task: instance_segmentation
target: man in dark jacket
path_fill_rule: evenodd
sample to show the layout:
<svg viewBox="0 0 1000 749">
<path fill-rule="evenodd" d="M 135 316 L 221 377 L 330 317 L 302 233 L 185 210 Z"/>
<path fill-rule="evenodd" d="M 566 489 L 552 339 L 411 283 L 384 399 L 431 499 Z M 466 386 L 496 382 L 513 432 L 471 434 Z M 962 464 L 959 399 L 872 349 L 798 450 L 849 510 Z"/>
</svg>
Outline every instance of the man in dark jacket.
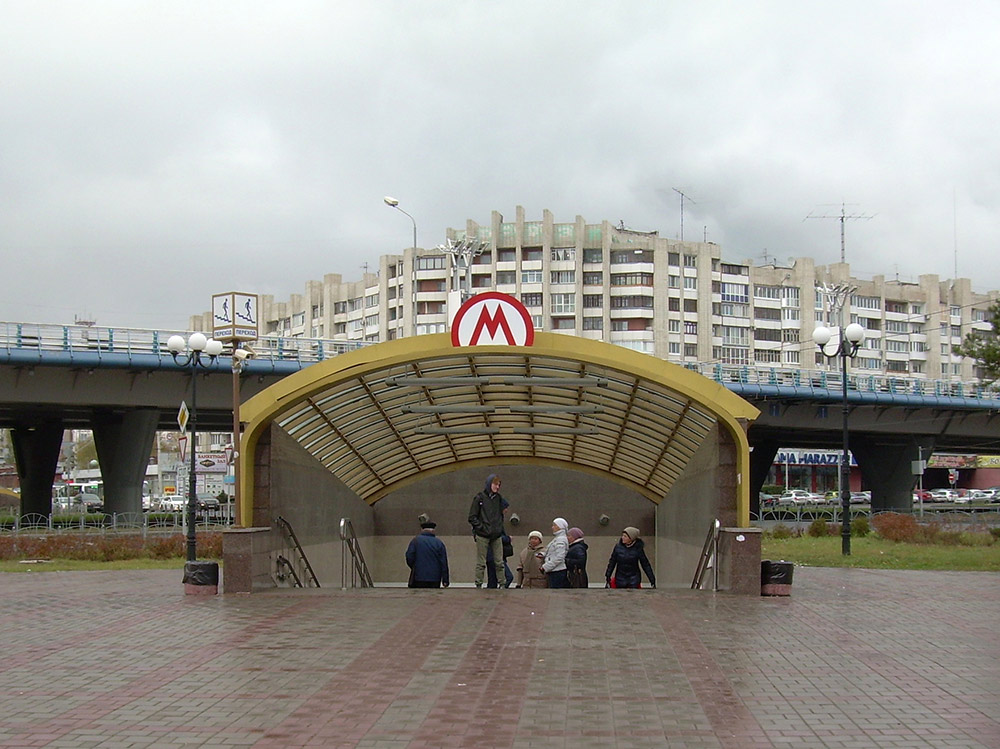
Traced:
<svg viewBox="0 0 1000 749">
<path fill-rule="evenodd" d="M 491 474 L 487 477 L 484 489 L 476 495 L 471 504 L 468 520 L 472 528 L 477 549 L 475 573 L 475 584 L 477 588 L 482 588 L 486 566 L 487 550 L 492 548 L 494 568 L 498 580 L 504 579 L 502 537 L 504 533 L 503 523 L 504 519 L 503 512 L 508 504 L 500 494 L 501 480 L 496 474 Z"/>
<path fill-rule="evenodd" d="M 409 588 L 431 588 L 448 587 L 450 583 L 446 548 L 442 541 L 436 538 L 435 533 L 436 523 L 429 521 L 421 523 L 422 532 L 411 540 L 405 554 L 406 563 L 411 569 Z"/>
<path fill-rule="evenodd" d="M 652 588 L 656 587 L 655 577 L 650 563 L 644 551 L 644 544 L 639 535 L 639 530 L 634 527 L 625 527 L 620 540 L 613 549 L 606 572 L 606 587 L 627 588 L 640 588 L 641 579 L 640 566 L 646 574 Z"/>
</svg>

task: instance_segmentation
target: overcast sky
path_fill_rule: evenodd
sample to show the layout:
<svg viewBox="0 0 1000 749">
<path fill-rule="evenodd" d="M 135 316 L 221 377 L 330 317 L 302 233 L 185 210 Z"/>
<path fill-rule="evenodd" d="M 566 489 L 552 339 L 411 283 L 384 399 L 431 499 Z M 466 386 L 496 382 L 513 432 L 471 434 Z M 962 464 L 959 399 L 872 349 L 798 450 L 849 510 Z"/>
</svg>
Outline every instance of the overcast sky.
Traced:
<svg viewBox="0 0 1000 749">
<path fill-rule="evenodd" d="M 434 247 L 469 218 L 487 224 L 494 209 L 513 221 L 517 204 L 535 221 L 547 207 L 559 221 L 607 219 L 676 239 L 680 232 L 679 189 L 686 194 L 683 238 L 718 242 L 726 260 L 812 256 L 821 264 L 840 259 L 840 221 L 805 216 L 849 214 L 874 218 L 847 221 L 847 257 L 855 274 L 915 280 L 923 272 L 971 277 L 976 292 L 1000 288 L 1000 64 L 997 57 L 1000 3 L 982 2 L 494 2 L 225 2 L 0 0 L 0 321 L 66 322 L 80 315 L 112 327 L 185 328 L 189 315 L 208 309 L 212 293 L 237 290 L 288 296 L 328 272 L 359 279 L 362 267 L 412 244 L 412 223 L 381 201 L 390 194 L 416 219 L 420 247 Z"/>
</svg>

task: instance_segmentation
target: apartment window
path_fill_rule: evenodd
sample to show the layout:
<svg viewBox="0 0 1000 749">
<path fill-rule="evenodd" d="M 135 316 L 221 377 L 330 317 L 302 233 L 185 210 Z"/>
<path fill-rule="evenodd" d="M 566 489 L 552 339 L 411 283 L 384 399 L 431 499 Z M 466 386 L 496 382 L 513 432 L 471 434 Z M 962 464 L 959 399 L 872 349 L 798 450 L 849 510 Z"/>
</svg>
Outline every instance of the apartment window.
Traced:
<svg viewBox="0 0 1000 749">
<path fill-rule="evenodd" d="M 762 320 L 772 320 L 776 321 L 781 319 L 781 310 L 776 308 L 759 307 L 755 307 L 754 314 L 755 319 Z"/>
<path fill-rule="evenodd" d="M 584 317 L 582 321 L 582 330 L 603 330 L 603 317 L 593 316 L 591 317 Z"/>
<path fill-rule="evenodd" d="M 346 322 L 334 323 L 334 335 L 341 334 L 346 334 Z"/>
<path fill-rule="evenodd" d="M 668 275 L 668 288 L 680 288 L 680 277 L 677 275 Z"/>
<path fill-rule="evenodd" d="M 396 297 L 399 290 L 397 286 L 391 286 L 387 288 L 387 300 L 394 300 Z"/>
<path fill-rule="evenodd" d="M 697 278 L 690 276 L 684 276 L 684 288 L 690 290 L 697 289 Z"/>
<path fill-rule="evenodd" d="M 585 294 L 583 297 L 583 304 L 584 308 L 603 308 L 603 296 L 598 294 Z"/>
<path fill-rule="evenodd" d="M 909 332 L 909 325 L 906 321 L 886 320 L 885 325 L 885 331 L 888 333 L 901 333 L 905 334 Z"/>
<path fill-rule="evenodd" d="M 747 365 L 749 360 L 749 350 L 741 348 L 724 346 L 713 348 L 714 359 L 715 358 L 724 364 Z"/>
<path fill-rule="evenodd" d="M 885 307 L 885 311 L 888 313 L 898 313 L 905 314 L 907 310 L 907 304 L 904 302 L 886 300 Z"/>
<path fill-rule="evenodd" d="M 748 275 L 749 271 L 747 266 L 737 265 L 726 263 L 721 263 L 721 273 L 729 275 L 737 275 L 741 276 Z"/>
<path fill-rule="evenodd" d="M 647 263 L 653 262 L 653 251 L 637 249 L 635 250 L 615 250 L 611 252 L 610 260 L 611 264 L 624 264 Z"/>
<path fill-rule="evenodd" d="M 296 326 L 295 327 L 303 325 L 305 320 L 305 312 L 301 312 L 295 314 L 292 318 L 292 326 Z"/>
<path fill-rule="evenodd" d="M 774 350 L 754 350 L 754 357 L 757 363 L 780 363 L 781 352 Z"/>
<path fill-rule="evenodd" d="M 697 265 L 697 256 L 693 254 L 684 254 L 684 266 L 690 268 L 695 268 Z"/>
<path fill-rule="evenodd" d="M 516 262 L 516 251 L 513 249 L 499 249 L 497 252 L 497 262 Z"/>
<path fill-rule="evenodd" d="M 653 273 L 616 273 L 611 275 L 611 286 L 653 286 Z"/>
<path fill-rule="evenodd" d="M 697 299 L 684 299 L 683 302 L 683 308 L 685 312 L 697 312 L 698 308 Z"/>
<path fill-rule="evenodd" d="M 416 335 L 426 335 L 438 333 L 442 333 L 446 331 L 446 323 L 431 323 L 429 324 L 421 324 L 416 326 Z"/>
<path fill-rule="evenodd" d="M 743 284 L 723 282 L 721 285 L 721 298 L 723 302 L 732 302 L 745 304 L 749 302 L 748 288 L 748 284 Z"/>
<path fill-rule="evenodd" d="M 886 371 L 889 372 L 904 373 L 908 372 L 908 361 L 900 361 L 890 360 L 886 362 Z"/>
<path fill-rule="evenodd" d="M 988 314 L 986 310 L 978 309 L 973 309 L 971 312 L 971 318 L 973 322 L 986 322 L 988 319 Z"/>
<path fill-rule="evenodd" d="M 950 306 L 950 313 L 951 317 L 961 318 L 961 308 L 958 306 Z"/>
<path fill-rule="evenodd" d="M 789 364 L 793 364 L 798 365 L 800 362 L 800 356 L 798 351 L 790 350 L 786 350 L 782 352 L 783 354 L 783 359 L 784 363 Z"/>
<path fill-rule="evenodd" d="M 962 333 L 961 332 L 961 326 L 952 325 L 951 328 L 951 335 L 954 337 L 961 338 Z"/>
<path fill-rule="evenodd" d="M 594 285 L 598 286 L 603 285 L 603 273 L 599 271 L 583 272 L 583 285 Z"/>
<path fill-rule="evenodd" d="M 527 248 L 522 248 L 522 262 L 541 261 L 543 257 L 542 248 L 540 247 L 533 247 Z"/>
<path fill-rule="evenodd" d="M 672 297 L 668 299 L 668 311 L 680 311 L 680 299 Z"/>
<path fill-rule="evenodd" d="M 668 322 L 668 332 L 673 333 L 680 333 L 680 320 L 674 319 L 669 319 Z"/>
<path fill-rule="evenodd" d="M 603 250 L 598 248 L 585 248 L 583 251 L 583 263 L 603 263 Z"/>
<path fill-rule="evenodd" d="M 445 302 L 431 302 L 418 302 L 416 306 L 417 314 L 441 314 L 445 313 Z"/>
<path fill-rule="evenodd" d="M 542 315 L 531 315 L 532 325 L 534 329 L 542 329 Z"/>
<path fill-rule="evenodd" d="M 671 355 L 680 355 L 681 345 L 679 342 L 668 342 L 668 353 Z"/>
<path fill-rule="evenodd" d="M 730 326 L 715 326 L 713 333 L 717 336 L 721 337 L 724 345 L 737 346 L 747 346 L 749 343 L 749 329 L 744 327 Z"/>
<path fill-rule="evenodd" d="M 377 294 L 372 294 L 365 297 L 365 308 L 377 307 L 379 304 L 379 294 L 375 293 Z"/>
<path fill-rule="evenodd" d="M 697 344 L 684 344 L 684 357 L 697 357 Z"/>
<path fill-rule="evenodd" d="M 378 314 L 364 317 L 364 323 L 365 327 L 377 327 L 379 323 L 378 318 Z"/>
<path fill-rule="evenodd" d="M 323 307 L 322 303 L 317 305 L 312 305 L 311 314 L 311 319 L 317 318 L 323 315 Z"/>
<path fill-rule="evenodd" d="M 684 333 L 688 335 L 697 335 L 697 322 L 685 321 L 684 324 Z"/>
<path fill-rule="evenodd" d="M 575 329 L 575 318 L 571 316 L 568 317 L 556 317 L 552 318 L 552 329 L 558 330 Z"/>
<path fill-rule="evenodd" d="M 754 298 L 780 300 L 782 297 L 782 287 L 778 286 L 774 286 L 755 284 L 754 287 Z"/>
<path fill-rule="evenodd" d="M 610 304 L 612 309 L 632 308 L 653 309 L 654 305 L 654 301 L 652 296 L 636 295 L 628 295 L 626 296 L 616 296 L 610 298 Z"/>
<path fill-rule="evenodd" d="M 800 293 L 798 288 L 794 287 L 782 286 L 782 297 L 784 306 L 797 308 L 799 307 Z"/>
<path fill-rule="evenodd" d="M 762 341 L 771 341 L 778 342 L 782 340 L 781 329 L 754 328 L 754 339 Z"/>
<path fill-rule="evenodd" d="M 668 265 L 680 267 L 680 254 L 676 252 L 668 252 Z"/>
<path fill-rule="evenodd" d="M 908 353 L 910 349 L 909 342 L 904 340 L 905 341 L 890 339 L 886 341 L 886 350 L 889 352 L 904 353 Z"/>
<path fill-rule="evenodd" d="M 925 331 L 925 327 L 924 323 L 916 322 L 910 322 L 910 334 L 923 334 Z"/>
<path fill-rule="evenodd" d="M 575 261 L 576 257 L 576 250 L 573 246 L 568 248 L 552 248 L 550 257 L 552 261 Z"/>
<path fill-rule="evenodd" d="M 497 271 L 496 276 L 496 283 L 499 285 L 503 284 L 510 285 L 514 285 L 516 282 L 516 271 L 511 270 L 507 271 Z"/>
<path fill-rule="evenodd" d="M 856 295 L 852 295 L 851 300 L 851 305 L 856 308 L 871 310 L 881 310 L 881 302 L 880 297 Z"/>
<path fill-rule="evenodd" d="M 571 284 L 575 283 L 575 270 L 559 270 L 550 272 L 550 283 L 555 284 Z"/>
<path fill-rule="evenodd" d="M 553 314 L 568 313 L 575 313 L 575 294 L 570 293 L 566 294 L 551 294 L 551 310 Z"/>
<path fill-rule="evenodd" d="M 472 279 L 472 288 L 490 288 L 492 285 L 492 278 L 490 274 L 473 274 Z M 443 287 L 444 282 L 442 280 L 442 287 L 440 290 L 445 290 Z"/>
<path fill-rule="evenodd" d="M 728 302 L 719 303 L 713 304 L 713 310 L 715 314 L 745 318 L 749 317 L 749 305 L 745 304 L 739 304 Z"/>
<path fill-rule="evenodd" d="M 521 295 L 521 300 L 525 307 L 541 307 L 543 302 L 543 295 L 540 293 L 526 293 Z"/>
<path fill-rule="evenodd" d="M 782 319 L 786 321 L 796 321 L 800 320 L 800 312 L 798 308 L 792 308 L 786 307 L 782 309 Z"/>
<path fill-rule="evenodd" d="M 346 301 L 339 301 L 334 303 L 334 314 L 345 314 L 347 311 L 347 305 Z"/>
<path fill-rule="evenodd" d="M 476 256 L 473 257 L 472 263 L 478 265 L 492 265 L 492 251 L 485 251 Z"/>
<path fill-rule="evenodd" d="M 442 255 L 434 255 L 432 256 L 421 256 L 416 259 L 416 270 L 440 270 L 446 268 L 446 257 Z"/>
</svg>

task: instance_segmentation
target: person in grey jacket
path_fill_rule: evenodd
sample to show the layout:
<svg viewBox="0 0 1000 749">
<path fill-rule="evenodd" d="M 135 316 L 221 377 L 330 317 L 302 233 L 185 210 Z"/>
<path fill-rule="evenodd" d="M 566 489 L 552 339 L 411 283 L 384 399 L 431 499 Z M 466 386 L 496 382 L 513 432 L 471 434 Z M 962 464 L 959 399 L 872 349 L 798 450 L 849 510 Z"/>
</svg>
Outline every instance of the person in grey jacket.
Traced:
<svg viewBox="0 0 1000 749">
<path fill-rule="evenodd" d="M 500 494 L 501 481 L 498 475 L 491 474 L 487 477 L 484 489 L 475 496 L 470 507 L 468 520 L 472 528 L 477 550 L 475 573 L 475 586 L 480 589 L 483 584 L 488 549 L 492 549 L 493 561 L 497 580 L 505 579 L 503 559 L 504 511 L 509 504 Z"/>
<path fill-rule="evenodd" d="M 558 517 L 553 520 L 552 529 L 553 537 L 546 549 L 545 559 L 541 566 L 542 571 L 546 573 L 549 588 L 569 588 L 565 559 L 568 548 L 567 530 L 569 525 L 565 519 Z"/>
</svg>

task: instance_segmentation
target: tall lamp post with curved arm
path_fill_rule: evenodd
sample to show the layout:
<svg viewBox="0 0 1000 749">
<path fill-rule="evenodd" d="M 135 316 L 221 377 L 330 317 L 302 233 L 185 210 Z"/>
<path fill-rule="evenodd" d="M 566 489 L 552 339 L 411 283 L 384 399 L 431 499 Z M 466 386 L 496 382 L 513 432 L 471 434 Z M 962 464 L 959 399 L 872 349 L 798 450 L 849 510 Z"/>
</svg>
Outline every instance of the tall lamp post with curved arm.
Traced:
<svg viewBox="0 0 1000 749">
<path fill-rule="evenodd" d="M 199 369 L 209 370 L 223 350 L 223 344 L 219 341 L 207 338 L 203 333 L 198 332 L 191 334 L 186 342 L 181 335 L 173 335 L 168 339 L 167 346 L 174 360 L 180 367 L 191 369 L 191 398 L 190 421 L 191 429 L 189 491 L 186 511 L 187 521 L 186 562 L 196 562 L 196 544 L 195 525 L 197 506 L 196 477 L 196 444 L 197 400 L 196 396 L 197 384 L 197 373 Z M 186 349 L 186 354 L 181 356 Z"/>
<path fill-rule="evenodd" d="M 813 333 L 813 339 L 823 354 L 831 359 L 839 357 L 841 362 L 842 396 L 842 452 L 840 470 L 840 492 L 842 516 L 842 554 L 848 557 L 851 553 L 850 465 L 849 458 L 849 433 L 848 418 L 849 414 L 847 377 L 848 371 L 848 359 L 855 356 L 865 334 L 864 328 L 857 323 L 851 323 L 845 328 L 834 330 L 822 325 L 816 328 Z M 830 346 L 834 338 L 836 343 L 835 347 Z"/>
<path fill-rule="evenodd" d="M 413 225 L 413 249 L 416 250 L 417 246 L 417 228 L 415 220 L 413 216 L 401 208 L 399 206 L 399 200 L 390 196 L 384 196 L 384 203 L 388 206 L 397 210 L 410 218 Z"/>
</svg>

